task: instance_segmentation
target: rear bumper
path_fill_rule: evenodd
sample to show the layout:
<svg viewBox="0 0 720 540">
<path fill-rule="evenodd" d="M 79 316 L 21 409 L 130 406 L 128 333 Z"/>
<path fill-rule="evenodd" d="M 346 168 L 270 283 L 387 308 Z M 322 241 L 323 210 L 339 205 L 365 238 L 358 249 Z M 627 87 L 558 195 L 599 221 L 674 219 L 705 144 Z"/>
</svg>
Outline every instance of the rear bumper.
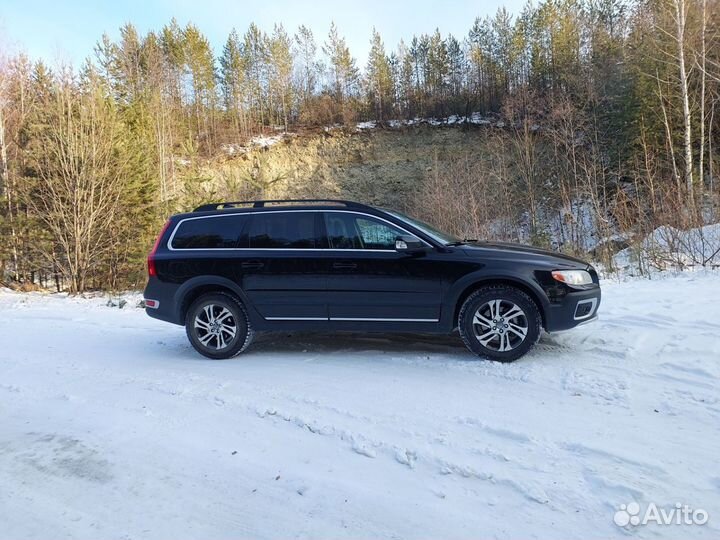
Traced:
<svg viewBox="0 0 720 540">
<path fill-rule="evenodd" d="M 546 315 L 545 328 L 547 332 L 555 332 L 570 329 L 585 324 L 593 322 L 597 320 L 597 314 L 601 301 L 601 291 L 599 287 L 585 291 L 575 291 L 567 294 L 561 302 L 552 304 Z"/>
<path fill-rule="evenodd" d="M 177 309 L 175 298 L 175 294 L 177 290 L 177 285 L 161 282 L 155 277 L 150 277 L 143 295 L 145 300 L 155 300 L 158 304 L 157 308 L 146 307 L 146 311 L 147 315 L 153 318 L 172 323 L 181 325 L 185 322 L 180 320 L 180 316 Z"/>
</svg>

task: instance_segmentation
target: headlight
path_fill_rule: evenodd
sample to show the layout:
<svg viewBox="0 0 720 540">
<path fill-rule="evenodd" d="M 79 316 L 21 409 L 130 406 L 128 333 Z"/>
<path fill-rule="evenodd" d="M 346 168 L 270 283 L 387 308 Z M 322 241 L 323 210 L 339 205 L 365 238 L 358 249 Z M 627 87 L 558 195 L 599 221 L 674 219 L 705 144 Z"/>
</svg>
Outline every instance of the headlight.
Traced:
<svg viewBox="0 0 720 540">
<path fill-rule="evenodd" d="M 552 271 L 552 277 L 556 280 L 564 283 L 570 286 L 587 285 L 592 283 L 592 279 L 589 273 L 584 270 L 563 270 L 561 271 Z"/>
</svg>

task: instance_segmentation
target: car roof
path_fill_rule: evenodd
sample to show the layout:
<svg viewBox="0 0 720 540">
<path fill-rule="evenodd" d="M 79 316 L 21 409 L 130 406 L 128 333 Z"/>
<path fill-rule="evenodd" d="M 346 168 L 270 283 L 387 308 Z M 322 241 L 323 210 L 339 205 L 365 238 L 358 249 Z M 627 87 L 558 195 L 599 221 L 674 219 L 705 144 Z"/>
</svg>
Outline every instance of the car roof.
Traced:
<svg viewBox="0 0 720 540">
<path fill-rule="evenodd" d="M 336 211 L 362 213 L 375 216 L 394 224 L 415 235 L 432 245 L 438 244 L 437 240 L 431 237 L 424 231 L 416 226 L 401 219 L 397 216 L 381 208 L 351 201 L 335 200 L 281 200 L 279 201 L 254 201 L 235 203 L 216 203 L 200 206 L 192 212 L 181 213 L 171 216 L 171 220 L 176 226 L 182 221 L 188 219 L 197 219 L 213 217 L 261 213 L 269 213 L 289 211 Z M 230 206 L 243 204 L 247 206 Z"/>
<path fill-rule="evenodd" d="M 368 205 L 351 201 L 335 200 L 272 200 L 270 201 L 248 201 L 224 203 L 213 203 L 200 206 L 193 211 L 174 215 L 173 218 L 183 219 L 194 217 L 204 217 L 235 214 L 258 213 L 293 210 L 291 211 L 321 211 L 325 210 L 336 211 L 358 211 L 385 215 L 381 209 Z"/>
</svg>

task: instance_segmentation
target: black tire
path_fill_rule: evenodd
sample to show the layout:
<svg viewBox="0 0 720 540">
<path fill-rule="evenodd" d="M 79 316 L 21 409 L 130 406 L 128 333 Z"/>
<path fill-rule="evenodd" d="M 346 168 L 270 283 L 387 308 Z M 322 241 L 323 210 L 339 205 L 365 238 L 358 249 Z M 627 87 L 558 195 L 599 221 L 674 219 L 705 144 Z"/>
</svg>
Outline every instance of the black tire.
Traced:
<svg viewBox="0 0 720 540">
<path fill-rule="evenodd" d="M 481 288 L 471 294 L 464 302 L 459 313 L 458 322 L 459 331 L 464 343 L 471 352 L 488 359 L 501 362 L 512 362 L 524 355 L 535 345 L 540 336 L 542 320 L 539 310 L 533 299 L 521 290 L 510 286 L 498 285 L 490 285 Z M 521 310 L 522 314 L 512 316 L 512 329 L 506 320 L 499 318 L 488 320 L 494 309 L 498 310 L 502 317 L 502 308 L 509 314 L 517 313 L 510 305 L 514 305 Z M 525 335 L 521 338 L 522 331 L 526 328 Z M 481 343 L 481 338 L 485 338 L 485 344 Z M 474 318 L 479 312 L 479 319 Z M 496 305 L 493 301 L 500 301 Z M 480 321 L 487 321 L 490 325 Z"/>
<path fill-rule="evenodd" d="M 186 333 L 191 344 L 200 354 L 212 359 L 225 359 L 233 357 L 244 351 L 251 343 L 254 336 L 245 308 L 238 298 L 230 294 L 219 292 L 206 294 L 201 296 L 193 302 L 187 311 L 185 321 Z M 204 325 L 209 313 L 214 317 L 211 324 Z M 227 328 L 235 328 L 234 337 Z M 222 316 L 222 324 L 214 321 L 220 321 Z M 213 331 L 209 329 L 215 324 Z"/>
</svg>

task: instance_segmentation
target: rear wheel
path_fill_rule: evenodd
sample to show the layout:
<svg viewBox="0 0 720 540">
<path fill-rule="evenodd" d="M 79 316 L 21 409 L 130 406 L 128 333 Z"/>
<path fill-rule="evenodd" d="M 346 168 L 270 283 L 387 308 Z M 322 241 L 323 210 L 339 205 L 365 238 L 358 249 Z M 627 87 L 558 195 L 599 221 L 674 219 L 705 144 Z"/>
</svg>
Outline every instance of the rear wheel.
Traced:
<svg viewBox="0 0 720 540">
<path fill-rule="evenodd" d="M 511 362 L 522 356 L 535 345 L 540 335 L 541 323 L 540 313 L 534 301 L 524 291 L 508 286 L 487 286 L 476 291 L 467 298 L 460 311 L 458 323 L 460 334 L 468 349 L 482 357 L 502 362 Z"/>
<path fill-rule="evenodd" d="M 200 354 L 213 359 L 224 359 L 232 357 L 244 351 L 251 343 L 253 336 L 253 332 L 243 305 L 236 297 L 225 293 L 210 293 L 202 296 L 195 300 L 187 311 L 185 325 L 188 338 L 193 346 Z"/>
</svg>

